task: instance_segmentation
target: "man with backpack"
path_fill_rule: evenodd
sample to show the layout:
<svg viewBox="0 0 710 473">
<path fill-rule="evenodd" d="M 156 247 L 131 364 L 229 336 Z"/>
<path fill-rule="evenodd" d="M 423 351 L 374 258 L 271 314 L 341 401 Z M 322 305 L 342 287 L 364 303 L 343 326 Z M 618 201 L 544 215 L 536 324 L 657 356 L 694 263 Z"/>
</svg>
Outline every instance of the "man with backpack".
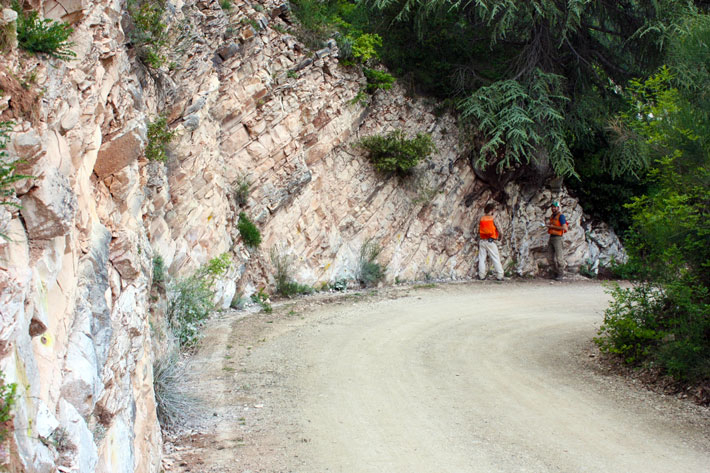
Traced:
<svg viewBox="0 0 710 473">
<path fill-rule="evenodd" d="M 479 234 L 480 238 L 479 243 L 478 275 L 481 280 L 485 279 L 487 272 L 486 263 L 489 256 L 492 262 L 496 275 L 496 279 L 500 281 L 504 279 L 504 272 L 500 261 L 499 252 L 495 241 L 500 237 L 497 226 L 494 219 L 493 211 L 495 208 L 495 204 L 489 202 L 484 208 L 484 213 L 479 222 Z"/>
<path fill-rule="evenodd" d="M 552 214 L 547 227 L 549 236 L 549 240 L 547 250 L 547 258 L 556 280 L 563 280 L 565 275 L 566 263 L 564 252 L 562 235 L 568 230 L 568 225 L 566 221 L 566 217 L 562 214 L 559 202 L 553 201 L 551 205 Z"/>
</svg>

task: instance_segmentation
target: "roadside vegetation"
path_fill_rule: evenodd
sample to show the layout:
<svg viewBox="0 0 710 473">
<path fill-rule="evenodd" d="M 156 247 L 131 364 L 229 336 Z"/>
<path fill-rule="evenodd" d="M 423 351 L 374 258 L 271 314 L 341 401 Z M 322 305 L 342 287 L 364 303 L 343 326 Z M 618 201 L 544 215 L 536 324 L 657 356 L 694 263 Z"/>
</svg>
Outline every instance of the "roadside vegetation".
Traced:
<svg viewBox="0 0 710 473">
<path fill-rule="evenodd" d="M 157 415 L 162 428 L 169 429 L 182 426 L 199 418 L 204 412 L 197 395 L 185 388 L 185 377 L 189 375 L 182 355 L 195 349 L 202 337 L 202 329 L 210 316 L 217 308 L 214 303 L 216 281 L 227 273 L 231 265 L 231 257 L 227 252 L 210 260 L 191 275 L 171 281 L 165 267 L 162 257 L 156 255 L 153 260 L 153 287 L 156 293 L 167 297 L 164 326 L 153 326 L 153 337 L 161 346 L 153 365 L 154 390 L 156 398 Z M 152 302 L 157 303 L 159 298 L 157 295 Z"/>
<path fill-rule="evenodd" d="M 630 289 L 613 288 L 614 300 L 607 311 L 597 341 L 602 350 L 619 355 L 629 364 L 646 367 L 671 376 L 682 383 L 705 384 L 706 401 L 710 403 L 710 244 L 710 98 L 707 87 L 710 78 L 710 16 L 696 13 L 684 17 L 666 37 L 668 47 L 664 65 L 645 78 L 631 81 L 628 85 L 628 107 L 620 116 L 620 124 L 629 147 L 650 163 L 645 194 L 634 198 L 625 206 L 631 221 L 625 240 L 630 260 L 621 269 L 636 282 Z"/>
</svg>

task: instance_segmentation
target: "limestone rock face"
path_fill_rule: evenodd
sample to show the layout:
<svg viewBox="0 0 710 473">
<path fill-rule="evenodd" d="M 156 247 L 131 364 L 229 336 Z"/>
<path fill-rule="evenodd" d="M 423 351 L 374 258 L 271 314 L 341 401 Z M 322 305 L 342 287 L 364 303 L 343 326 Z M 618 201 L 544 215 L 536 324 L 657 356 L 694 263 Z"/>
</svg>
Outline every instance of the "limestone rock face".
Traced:
<svg viewBox="0 0 710 473">
<path fill-rule="evenodd" d="M 0 70 L 12 70 L 15 77 L 32 77 L 37 90 L 20 87 L 6 90 L 0 101 L 0 120 L 14 119 L 7 159 L 18 159 L 18 172 L 34 177 L 15 184 L 19 209 L 0 205 L 0 231 L 11 239 L 0 239 L 0 366 L 6 381 L 18 383 L 14 441 L 19 471 L 160 472 L 161 436 L 153 389 L 153 360 L 165 350 L 155 331 L 164 321 L 165 299 L 153 284 L 154 260 L 159 255 L 171 280 L 189 276 L 212 259 L 226 252 L 233 263 L 227 273 L 213 282 L 215 304 L 227 308 L 234 297 L 274 287 L 272 253 L 293 259 L 293 278 L 301 284 L 318 285 L 357 278 L 362 245 L 379 243 L 387 282 L 434 278 L 461 279 L 474 277 L 477 257 L 477 221 L 494 192 L 472 172 L 453 117 L 436 115 L 426 101 L 407 97 L 399 87 L 361 100 L 366 81 L 356 70 L 340 67 L 334 40 L 312 54 L 285 30 L 283 3 L 236 1 L 226 14 L 215 0 L 170 1 L 166 18 L 173 34 L 164 67 L 148 69 L 128 46 L 127 20 L 117 1 L 38 2 L 47 17 L 72 22 L 75 61 L 26 56 L 15 48 L 0 57 Z M 569 269 L 593 271 L 625 256 L 617 238 L 604 223 L 591 221 L 564 188 L 548 187 L 532 193 L 510 183 L 498 205 L 502 258 L 509 273 L 530 276 L 545 274 L 547 234 L 542 227 L 550 201 L 559 199 L 571 226 L 565 238 Z M 363 137 L 397 129 L 409 134 L 430 133 L 438 150 L 406 177 L 377 175 L 356 142 Z M 147 125 L 163 115 L 175 137 L 166 146 L 166 163 L 146 161 Z M 261 229 L 262 243 L 257 249 L 246 246 L 236 225 L 242 211 Z M 60 447 L 51 438 L 65 438 Z"/>
</svg>

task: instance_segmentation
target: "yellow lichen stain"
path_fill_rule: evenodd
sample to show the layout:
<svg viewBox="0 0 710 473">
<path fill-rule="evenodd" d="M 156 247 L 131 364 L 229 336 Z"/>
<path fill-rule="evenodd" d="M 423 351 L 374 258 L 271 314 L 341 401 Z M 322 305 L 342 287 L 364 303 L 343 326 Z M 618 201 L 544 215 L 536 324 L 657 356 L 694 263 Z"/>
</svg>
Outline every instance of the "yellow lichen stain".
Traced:
<svg viewBox="0 0 710 473">
<path fill-rule="evenodd" d="M 45 346 L 49 348 L 53 346 L 54 342 L 54 338 L 51 334 L 50 332 L 44 332 L 40 337 L 40 342 Z"/>
</svg>

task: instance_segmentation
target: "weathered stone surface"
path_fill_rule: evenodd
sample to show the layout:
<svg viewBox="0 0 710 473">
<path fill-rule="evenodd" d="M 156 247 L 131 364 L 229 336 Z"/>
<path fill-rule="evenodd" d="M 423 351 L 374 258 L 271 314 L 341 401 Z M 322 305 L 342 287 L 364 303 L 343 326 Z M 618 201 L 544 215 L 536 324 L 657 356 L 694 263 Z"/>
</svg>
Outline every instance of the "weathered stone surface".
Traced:
<svg viewBox="0 0 710 473">
<path fill-rule="evenodd" d="M 223 61 L 225 61 L 236 55 L 240 49 L 237 44 L 233 42 L 230 42 L 217 49 L 217 53 Z"/>
<path fill-rule="evenodd" d="M 63 235 L 72 227 L 77 208 L 77 198 L 70 186 L 67 178 L 54 168 L 47 168 L 39 179 L 34 180 L 35 187 L 27 194 L 22 197 L 22 207 L 21 212 L 26 224 L 28 234 L 33 240 L 45 240 Z"/>
<path fill-rule="evenodd" d="M 87 472 L 95 471 L 98 460 L 97 449 L 93 440 L 93 436 L 84 419 L 72 404 L 62 400 L 59 404 L 59 419 L 66 432 L 73 450 L 73 454 L 67 459 L 69 464 L 64 466 L 70 468 L 70 471 Z"/>
<path fill-rule="evenodd" d="M 8 8 L 3 8 L 2 11 L 2 20 L 0 23 L 0 25 L 4 25 L 8 24 L 17 20 L 18 15 L 16 11 L 12 9 Z"/>
<path fill-rule="evenodd" d="M 141 128 L 137 127 L 127 130 L 109 138 L 101 147 L 94 167 L 94 171 L 100 180 L 122 169 L 126 166 L 135 161 L 142 155 L 145 141 L 143 137 L 145 132 Z"/>
</svg>

